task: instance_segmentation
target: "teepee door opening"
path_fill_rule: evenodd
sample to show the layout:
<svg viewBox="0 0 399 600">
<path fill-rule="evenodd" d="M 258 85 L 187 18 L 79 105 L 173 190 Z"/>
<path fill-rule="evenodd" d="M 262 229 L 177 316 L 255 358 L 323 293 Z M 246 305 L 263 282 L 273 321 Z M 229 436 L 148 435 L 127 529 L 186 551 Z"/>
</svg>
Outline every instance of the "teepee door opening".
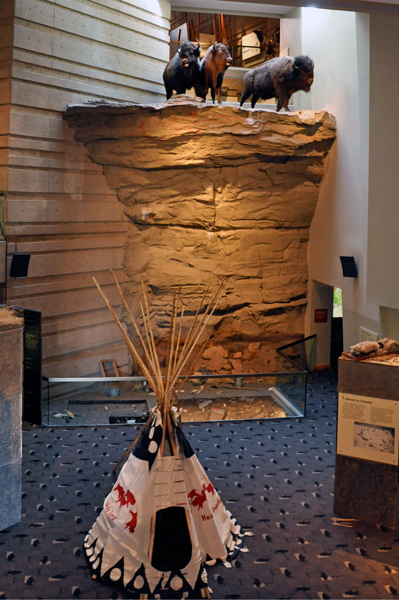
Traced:
<svg viewBox="0 0 399 600">
<path fill-rule="evenodd" d="M 150 554 L 151 564 L 156 570 L 165 572 L 184 569 L 191 560 L 192 550 L 191 537 L 185 508 L 173 506 L 163 509 L 157 511 L 152 520 L 152 532 L 150 544 Z"/>
</svg>

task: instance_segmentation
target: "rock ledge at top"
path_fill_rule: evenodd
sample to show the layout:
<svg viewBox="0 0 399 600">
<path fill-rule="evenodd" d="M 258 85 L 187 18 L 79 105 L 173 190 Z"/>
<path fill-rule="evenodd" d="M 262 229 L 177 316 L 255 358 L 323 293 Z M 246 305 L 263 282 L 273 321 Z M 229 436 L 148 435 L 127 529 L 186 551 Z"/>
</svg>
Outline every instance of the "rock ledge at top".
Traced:
<svg viewBox="0 0 399 600">
<path fill-rule="evenodd" d="M 141 280 L 145 282 L 149 293 L 153 323 L 158 333 L 166 330 L 174 292 L 180 284 L 188 311 L 197 308 L 199 298 L 208 285 L 215 286 L 221 278 L 232 277 L 233 281 L 212 322 L 214 329 L 213 341 L 291 339 L 303 335 L 307 288 L 307 241 L 324 171 L 324 161 L 336 137 L 335 119 L 325 111 L 304 111 L 282 114 L 260 108 L 252 109 L 208 104 L 182 96 L 177 96 L 167 102 L 153 105 L 141 105 L 100 101 L 68 106 L 63 116 L 74 130 L 76 140 L 85 143 L 90 159 L 103 166 L 108 183 L 123 204 L 129 221 L 124 263 L 127 279 L 125 291 L 134 314 L 138 317 Z"/>
</svg>

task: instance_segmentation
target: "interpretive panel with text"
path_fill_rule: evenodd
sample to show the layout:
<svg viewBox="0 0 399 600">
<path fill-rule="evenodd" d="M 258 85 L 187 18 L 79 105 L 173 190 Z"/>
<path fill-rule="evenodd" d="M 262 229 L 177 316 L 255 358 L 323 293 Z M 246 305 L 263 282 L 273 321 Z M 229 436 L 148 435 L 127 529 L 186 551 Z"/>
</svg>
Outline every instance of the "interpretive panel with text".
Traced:
<svg viewBox="0 0 399 600">
<path fill-rule="evenodd" d="M 340 392 L 338 402 L 338 420 L 337 453 L 352 457 L 394 465 L 398 465 L 399 434 L 399 401 L 388 400 Z"/>
</svg>

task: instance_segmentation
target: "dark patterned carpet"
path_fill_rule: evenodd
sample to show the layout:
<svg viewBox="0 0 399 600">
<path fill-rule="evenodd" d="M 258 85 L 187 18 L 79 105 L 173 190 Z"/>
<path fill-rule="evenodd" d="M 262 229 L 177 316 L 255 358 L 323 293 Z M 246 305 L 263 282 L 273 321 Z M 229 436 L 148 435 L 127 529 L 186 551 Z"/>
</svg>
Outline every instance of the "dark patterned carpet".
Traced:
<svg viewBox="0 0 399 600">
<path fill-rule="evenodd" d="M 243 539 L 249 552 L 241 552 L 229 570 L 222 564 L 207 569 L 214 598 L 399 598 L 399 533 L 358 522 L 351 528 L 333 526 L 332 513 L 336 427 L 336 384 L 331 372 L 316 372 L 310 376 L 308 390 L 308 416 L 302 419 L 185 425 L 186 435 L 227 507 L 245 530 L 255 535 Z M 126 598 L 131 597 L 92 579 L 82 552 L 83 539 L 101 510 L 103 501 L 113 485 L 112 467 L 137 434 L 134 426 L 109 427 L 41 428 L 26 427 L 24 434 L 23 522 L 0 533 L 0 598 Z"/>
</svg>

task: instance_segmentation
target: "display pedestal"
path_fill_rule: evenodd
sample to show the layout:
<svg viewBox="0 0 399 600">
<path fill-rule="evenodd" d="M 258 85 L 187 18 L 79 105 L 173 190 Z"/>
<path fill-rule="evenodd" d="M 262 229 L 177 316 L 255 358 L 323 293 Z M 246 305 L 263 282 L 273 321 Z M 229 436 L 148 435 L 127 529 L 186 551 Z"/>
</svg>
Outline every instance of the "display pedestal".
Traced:
<svg viewBox="0 0 399 600">
<path fill-rule="evenodd" d="M 0 474 L 1 486 L 0 503 L 0 531 L 16 523 L 21 521 L 21 472 L 22 450 L 22 361 L 23 339 L 23 320 L 20 318 L 20 324 L 16 325 L 3 324 L 0 319 L 0 345 L 2 352 L 0 387 Z"/>
<path fill-rule="evenodd" d="M 334 503 L 334 511 L 337 516 L 343 518 L 352 518 L 395 529 L 399 527 L 398 443 L 399 429 L 399 367 L 381 363 L 357 362 L 341 357 L 339 360 L 337 446 Z"/>
</svg>

